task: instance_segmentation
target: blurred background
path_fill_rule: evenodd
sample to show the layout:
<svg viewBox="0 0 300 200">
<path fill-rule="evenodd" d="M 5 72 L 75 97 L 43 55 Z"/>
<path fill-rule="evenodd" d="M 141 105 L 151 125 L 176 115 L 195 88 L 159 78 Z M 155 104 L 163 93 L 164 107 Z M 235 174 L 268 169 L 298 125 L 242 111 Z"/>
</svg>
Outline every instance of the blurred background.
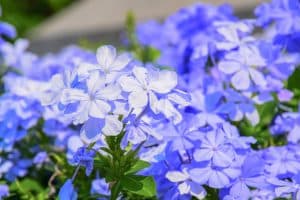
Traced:
<svg viewBox="0 0 300 200">
<path fill-rule="evenodd" d="M 20 37 L 25 37 L 30 39 L 31 43 L 31 50 L 36 53 L 41 54 L 51 51 L 57 51 L 64 46 L 69 44 L 80 43 L 84 45 L 91 43 L 104 43 L 118 44 L 122 30 L 124 29 L 125 19 L 128 12 L 132 11 L 135 15 L 137 22 L 141 22 L 151 19 L 156 19 L 161 20 L 174 12 L 180 8 L 198 2 L 202 2 L 217 5 L 225 3 L 229 3 L 234 6 L 236 14 L 242 17 L 251 17 L 253 10 L 257 4 L 263 2 L 263 0 L 204 0 L 200 1 L 194 0 L 0 0 L 0 4 L 2 8 L 2 13 L 1 20 L 6 21 L 14 25 L 17 29 Z"/>
</svg>

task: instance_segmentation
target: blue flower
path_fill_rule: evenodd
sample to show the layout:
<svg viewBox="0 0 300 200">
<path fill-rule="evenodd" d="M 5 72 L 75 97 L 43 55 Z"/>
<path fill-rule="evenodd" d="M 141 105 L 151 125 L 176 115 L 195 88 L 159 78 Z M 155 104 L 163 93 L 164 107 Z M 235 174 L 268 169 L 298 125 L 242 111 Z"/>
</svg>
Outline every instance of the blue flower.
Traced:
<svg viewBox="0 0 300 200">
<path fill-rule="evenodd" d="M 178 184 L 178 188 L 180 195 L 184 195 L 189 194 L 197 198 L 198 199 L 202 199 L 206 196 L 206 192 L 204 188 L 199 184 L 192 181 L 186 169 L 181 170 L 183 171 L 168 171 L 166 174 L 166 178 L 170 181 Z"/>
<path fill-rule="evenodd" d="M 106 183 L 104 179 L 98 179 L 100 178 L 96 179 L 92 181 L 91 192 L 92 194 L 96 194 L 105 195 L 109 196 L 110 194 L 109 184 Z"/>
<path fill-rule="evenodd" d="M 235 157 L 235 153 L 233 147 L 229 144 L 227 144 L 227 141 L 224 134 L 222 132 L 218 131 L 212 131 L 207 133 L 206 133 L 204 137 L 201 138 L 201 143 L 199 147 L 195 151 L 193 155 L 195 160 L 195 161 L 199 162 L 206 161 L 211 161 L 214 166 L 223 167 L 227 167 L 232 164 L 233 161 Z"/>
<path fill-rule="evenodd" d="M 33 159 L 33 163 L 36 164 L 41 164 L 45 162 L 48 158 L 47 152 L 43 151 L 41 152 L 39 152 Z"/>
<path fill-rule="evenodd" d="M 11 25 L 7 23 L 3 22 L 0 22 L 0 32 L 1 36 L 5 36 L 9 38 L 15 38 L 16 36 L 16 32 L 15 28 Z M 1 44 L 3 41 L 2 37 L 0 41 Z"/>
<path fill-rule="evenodd" d="M 95 64 L 84 62 L 79 65 L 78 72 L 80 79 L 85 78 L 90 74 L 96 72 L 96 71 L 104 73 L 106 76 L 106 81 L 109 82 L 113 82 L 119 76 L 120 72 L 126 68 L 130 62 L 131 60 L 131 56 L 127 53 L 123 53 L 119 55 L 118 56 L 115 47 L 110 45 L 106 45 L 97 49 L 96 57 L 97 61 L 97 63 Z"/>
<path fill-rule="evenodd" d="M 300 149 L 289 145 L 290 146 L 275 147 L 271 147 L 267 149 L 263 152 L 263 159 L 265 160 L 266 164 L 266 171 L 272 175 L 273 176 L 278 176 L 283 177 L 288 176 L 292 174 L 296 174 L 299 172 L 300 168 L 299 157 L 298 159 L 297 151 Z"/>
<path fill-rule="evenodd" d="M 77 165 L 84 166 L 86 169 L 86 174 L 88 177 L 91 173 L 93 169 L 94 160 L 95 154 L 96 154 L 94 150 L 90 150 L 85 147 L 80 147 L 74 155 L 72 160 L 71 162 L 72 164 Z"/>
<path fill-rule="evenodd" d="M 177 76 L 175 72 L 171 71 L 164 70 L 160 71 L 152 69 L 148 69 L 143 67 L 139 67 L 135 66 L 132 71 L 134 76 L 124 76 L 119 79 L 119 82 L 123 90 L 130 93 L 128 97 L 128 101 L 130 106 L 135 109 L 145 108 L 149 103 L 151 107 L 154 111 L 153 104 L 155 104 L 156 94 L 166 94 L 170 92 L 174 89 L 177 84 Z"/>
<path fill-rule="evenodd" d="M 262 158 L 261 159 L 259 155 L 251 154 L 247 156 L 247 157 L 244 161 L 244 163 L 242 167 L 241 174 L 236 180 L 233 184 L 230 189 L 230 194 L 233 196 L 238 197 L 241 199 L 249 199 L 252 195 L 250 190 L 249 187 L 256 188 L 265 189 L 263 188 L 268 188 L 269 184 L 266 182 L 266 178 L 264 172 L 264 162 Z"/>
<path fill-rule="evenodd" d="M 162 140 L 163 138 L 163 136 L 156 132 L 158 131 L 154 130 L 150 122 L 149 124 L 141 120 L 136 121 L 136 119 L 129 124 L 127 124 L 125 129 L 126 133 L 123 140 L 126 140 L 122 142 L 125 142 L 127 145 L 127 142 L 129 142 L 134 145 L 142 143 L 144 141 L 146 141 L 149 136 L 151 136 L 158 140 Z"/>
<path fill-rule="evenodd" d="M 238 50 L 234 52 L 229 53 L 225 56 L 225 60 L 221 61 L 218 66 L 221 71 L 226 74 L 231 75 L 232 73 L 231 82 L 234 87 L 239 90 L 244 90 L 248 89 L 253 84 L 263 88 L 265 87 L 267 83 L 264 76 L 262 72 L 256 69 L 255 67 L 261 67 L 266 65 L 265 61 L 259 52 L 258 48 L 255 45 L 250 47 L 242 47 Z"/>
<path fill-rule="evenodd" d="M 58 196 L 59 199 L 62 200 L 76 200 L 77 198 L 77 193 L 72 183 L 72 180 L 70 179 L 68 179 L 60 189 Z"/>
<path fill-rule="evenodd" d="M 3 198 L 9 196 L 9 187 L 6 185 L 1 184 L 0 187 L 0 199 L 5 199 Z"/>
<path fill-rule="evenodd" d="M 72 103 L 79 103 L 76 113 L 78 113 L 74 117 L 75 123 L 82 123 L 86 121 L 91 117 L 102 119 L 104 119 L 107 114 L 111 111 L 111 106 L 109 101 L 118 99 L 121 91 L 117 85 L 112 84 L 106 85 L 105 79 L 105 75 L 95 72 L 86 80 L 87 86 L 87 90 L 86 92 L 80 89 L 74 88 L 64 90 L 62 97 L 62 103 L 66 105 Z"/>
<path fill-rule="evenodd" d="M 291 143 L 295 143 L 296 145 L 300 139 L 299 130 L 300 132 L 300 118 L 299 113 L 287 112 L 285 113 L 283 113 L 275 118 L 274 123 L 271 127 L 271 133 L 275 135 L 279 135 L 284 134 L 282 135 L 287 135 L 287 140 Z"/>
<path fill-rule="evenodd" d="M 192 180 L 197 183 L 202 184 L 206 184 L 211 187 L 214 188 L 219 188 L 228 187 L 230 184 L 232 179 L 233 179 L 237 178 L 241 171 L 237 168 L 227 168 L 217 167 L 210 164 L 206 165 L 208 166 L 201 167 L 197 167 L 190 169 L 188 173 L 189 173 Z"/>
</svg>

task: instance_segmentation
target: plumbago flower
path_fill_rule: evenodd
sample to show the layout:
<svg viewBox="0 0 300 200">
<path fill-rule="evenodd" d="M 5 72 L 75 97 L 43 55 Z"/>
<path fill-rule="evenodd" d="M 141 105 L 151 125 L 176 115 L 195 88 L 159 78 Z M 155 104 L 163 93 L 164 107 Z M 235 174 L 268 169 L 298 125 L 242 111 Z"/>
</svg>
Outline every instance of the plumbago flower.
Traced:
<svg viewBox="0 0 300 200">
<path fill-rule="evenodd" d="M 81 136 L 84 141 L 90 143 L 97 141 L 101 138 L 101 133 L 107 136 L 119 135 L 124 124 L 120 120 L 119 111 L 126 108 L 125 113 L 141 114 L 136 118 L 139 119 L 150 111 L 155 114 L 161 113 L 176 123 L 182 120 L 181 114 L 177 110 L 177 105 L 184 106 L 188 104 L 188 95 L 178 90 L 174 90 L 177 84 L 177 77 L 175 72 L 137 66 L 132 66 L 132 74 L 128 73 L 129 64 L 128 57 L 121 55 L 116 57 L 115 50 L 110 46 L 107 46 L 98 48 L 97 55 L 98 64 L 81 64 L 71 72 L 66 72 L 64 76 L 55 75 L 52 80 L 49 89 L 43 96 L 46 96 L 45 102 L 53 103 L 60 107 L 64 113 L 71 116 L 74 124 L 83 124 L 81 131 Z M 151 133 L 148 127 L 148 130 L 141 125 L 139 129 Z M 129 120 L 131 124 L 137 124 L 138 122 L 134 120 Z M 46 97 L 48 92 L 51 97 L 51 102 Z M 111 74 L 114 74 L 115 78 L 111 78 Z M 135 134 L 139 134 L 136 128 Z M 116 78 L 116 73 L 120 78 Z"/>
<path fill-rule="evenodd" d="M 275 135 L 286 135 L 287 139 L 290 143 L 294 143 L 296 144 L 299 142 L 300 138 L 299 134 L 300 126 L 300 118 L 299 113 L 287 112 L 288 113 L 283 113 L 275 118 L 274 123 L 270 129 L 271 129 L 271 133 Z"/>
<path fill-rule="evenodd" d="M 16 38 L 14 27 L 0 21 L 0 155 L 0 198 L 51 198 L 57 194 L 59 199 L 71 200 L 92 198 L 103 199 L 135 199 L 156 197 L 163 200 L 217 199 L 234 200 L 254 200 L 282 198 L 300 199 L 300 154 L 299 79 L 300 3 L 296 0 L 274 0 L 269 3 L 262 3 L 255 11 L 256 19 L 241 20 L 234 16 L 232 8 L 227 5 L 216 7 L 203 4 L 197 4 L 181 9 L 162 22 L 152 21 L 139 25 L 133 38 L 132 52 L 119 52 L 111 45 L 100 46 L 95 53 L 73 45 L 58 53 L 39 56 L 27 50 L 28 40 Z M 141 59 L 144 63 L 134 59 L 133 55 Z M 261 34 L 255 34 L 257 29 L 261 29 Z"/>
<path fill-rule="evenodd" d="M 244 90 L 248 89 L 253 83 L 259 87 L 264 88 L 267 84 L 265 79 L 262 73 L 255 68 L 265 66 L 265 61 L 261 56 L 256 46 L 252 47 L 240 47 L 238 51 L 230 53 L 225 56 L 225 60 L 219 63 L 219 69 L 224 73 L 228 74 L 232 74 L 231 82 L 234 87 L 239 90 Z"/>
<path fill-rule="evenodd" d="M 64 73 L 64 75 L 54 75 L 41 96 L 42 103 L 43 102 L 51 107 L 55 107 L 72 119 L 74 126 L 82 125 L 80 131 L 80 136 L 83 142 L 93 146 L 97 145 L 108 153 L 115 150 L 107 150 L 107 148 L 117 148 L 110 145 L 121 145 L 119 144 L 112 144 L 110 140 L 113 137 L 122 138 L 122 145 L 125 149 L 130 144 L 134 145 L 142 145 L 148 138 L 152 138 L 156 141 L 161 141 L 163 137 L 162 129 L 155 130 L 155 126 L 160 122 L 165 121 L 170 124 L 177 124 L 183 120 L 179 109 L 189 104 L 190 99 L 188 94 L 180 90 L 176 89 L 177 83 L 177 76 L 174 71 L 160 70 L 151 66 L 149 67 L 138 66 L 134 64 L 130 65 L 127 57 L 121 55 L 116 57 L 115 50 L 110 46 L 99 47 L 96 55 L 97 59 L 97 63 L 79 63 L 78 67 Z M 73 158 L 69 163 L 79 166 L 84 166 L 86 169 L 86 175 L 90 175 L 93 170 L 93 164 L 95 152 L 100 152 L 95 149 L 87 149 L 87 147 L 80 147 L 73 156 Z M 61 194 L 64 194 L 64 186 L 61 190 Z M 69 188 L 71 183 L 65 182 Z M 73 175 L 77 176 L 78 170 Z M 50 98 L 46 97 L 49 93 Z"/>
</svg>

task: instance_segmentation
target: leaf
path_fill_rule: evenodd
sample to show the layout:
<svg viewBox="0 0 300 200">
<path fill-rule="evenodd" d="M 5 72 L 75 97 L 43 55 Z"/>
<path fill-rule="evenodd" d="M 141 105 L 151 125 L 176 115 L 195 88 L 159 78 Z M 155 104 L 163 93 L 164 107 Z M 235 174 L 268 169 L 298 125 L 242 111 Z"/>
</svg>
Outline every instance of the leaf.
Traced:
<svg viewBox="0 0 300 200">
<path fill-rule="evenodd" d="M 299 85 L 300 75 L 300 70 L 298 67 L 288 79 L 287 84 L 287 88 L 293 91 L 293 90 L 298 89 L 300 89 L 300 83 Z"/>
<path fill-rule="evenodd" d="M 130 170 L 125 173 L 126 174 L 132 174 L 137 172 L 150 166 L 151 165 L 147 162 L 142 160 L 138 160 L 131 168 Z"/>
<path fill-rule="evenodd" d="M 276 109 L 277 105 L 276 102 L 272 101 L 273 102 L 268 102 L 261 105 L 257 105 L 258 113 L 259 111 L 260 121 L 259 125 L 263 126 L 268 125 L 270 124 L 274 117 L 276 113 Z"/>
<path fill-rule="evenodd" d="M 160 51 L 152 47 L 148 46 L 147 45 L 144 49 L 143 54 L 141 60 L 145 62 L 153 62 L 157 60 L 160 56 L 161 52 L 160 54 Z"/>
<path fill-rule="evenodd" d="M 156 186 L 153 177 L 148 176 L 130 175 L 126 175 L 128 176 L 124 176 L 121 180 L 121 183 L 124 189 L 127 190 L 132 193 L 140 195 L 146 197 L 152 197 L 156 195 Z"/>
<path fill-rule="evenodd" d="M 32 192 L 36 192 L 38 193 L 42 191 L 43 191 L 43 189 L 41 185 L 36 181 L 32 179 L 25 179 L 21 181 L 16 181 L 15 183 L 11 185 L 11 190 L 19 190 L 26 193 Z"/>
<path fill-rule="evenodd" d="M 121 184 L 123 187 L 125 189 L 129 191 L 138 191 L 142 189 L 143 188 L 143 184 L 138 180 L 137 181 L 135 177 L 131 176 L 124 176 L 121 180 Z"/>
<path fill-rule="evenodd" d="M 122 188 L 122 186 L 120 182 L 116 182 L 115 185 L 114 183 L 111 189 L 111 193 L 110 200 L 115 200 L 117 199 Z"/>
</svg>

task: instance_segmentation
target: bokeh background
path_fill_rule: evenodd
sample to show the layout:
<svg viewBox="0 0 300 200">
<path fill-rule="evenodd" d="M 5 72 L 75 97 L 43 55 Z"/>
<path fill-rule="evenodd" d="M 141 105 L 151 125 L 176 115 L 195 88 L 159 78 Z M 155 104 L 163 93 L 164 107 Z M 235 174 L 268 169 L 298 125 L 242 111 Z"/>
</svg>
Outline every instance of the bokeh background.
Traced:
<svg viewBox="0 0 300 200">
<path fill-rule="evenodd" d="M 31 43 L 31 50 L 36 53 L 41 54 L 51 51 L 56 51 L 65 46 L 70 44 L 79 43 L 83 45 L 87 45 L 91 43 L 109 43 L 117 45 L 124 29 L 125 20 L 126 16 L 129 11 L 133 12 L 138 23 L 152 19 L 162 20 L 167 16 L 171 14 L 180 8 L 198 2 L 209 3 L 215 5 L 219 5 L 225 3 L 233 4 L 236 14 L 242 17 L 251 17 L 253 8 L 264 0 L 194 0 L 0 0 L 0 4 L 2 8 L 2 13 L 1 20 L 6 21 L 16 26 L 20 37 L 25 37 L 30 39 Z"/>
</svg>

